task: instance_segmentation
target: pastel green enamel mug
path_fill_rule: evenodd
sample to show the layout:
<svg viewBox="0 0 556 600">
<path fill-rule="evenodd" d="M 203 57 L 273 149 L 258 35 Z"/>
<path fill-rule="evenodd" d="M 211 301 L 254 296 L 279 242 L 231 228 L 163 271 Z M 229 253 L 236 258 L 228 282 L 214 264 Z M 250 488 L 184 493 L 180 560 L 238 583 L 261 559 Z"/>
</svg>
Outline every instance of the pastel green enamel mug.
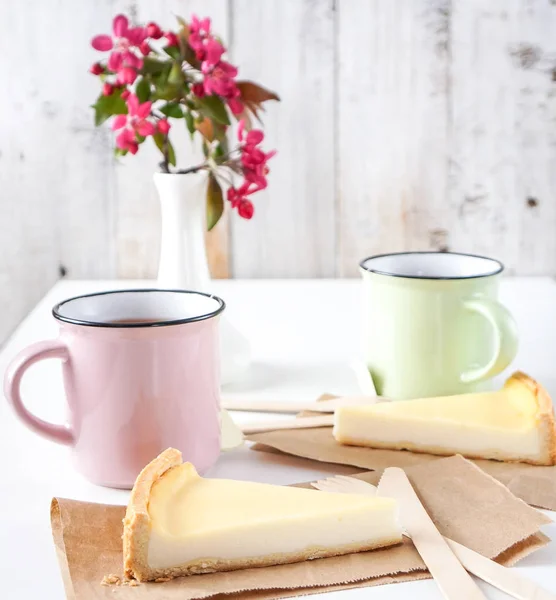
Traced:
<svg viewBox="0 0 556 600">
<path fill-rule="evenodd" d="M 364 346 L 365 360 L 378 394 L 394 399 L 404 399 L 476 392 L 491 388 L 489 381 L 509 365 L 517 354 L 518 340 L 516 323 L 508 310 L 497 300 L 500 275 L 505 267 L 498 261 L 487 257 L 447 252 L 406 252 L 373 256 L 362 260 L 360 264 L 364 289 Z"/>
</svg>

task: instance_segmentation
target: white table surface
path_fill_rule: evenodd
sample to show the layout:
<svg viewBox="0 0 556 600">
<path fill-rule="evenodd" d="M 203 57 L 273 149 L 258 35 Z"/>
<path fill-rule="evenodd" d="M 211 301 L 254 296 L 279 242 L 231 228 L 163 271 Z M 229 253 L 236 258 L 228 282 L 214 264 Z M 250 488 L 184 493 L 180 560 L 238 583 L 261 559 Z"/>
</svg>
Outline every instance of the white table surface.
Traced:
<svg viewBox="0 0 556 600">
<path fill-rule="evenodd" d="M 223 392 L 230 397 L 288 399 L 313 399 L 324 392 L 343 394 L 358 393 L 359 387 L 350 363 L 358 357 L 360 326 L 360 284 L 357 280 L 260 281 L 216 281 L 213 290 L 227 301 L 228 316 L 250 339 L 255 357 L 248 382 L 229 387 Z M 127 504 L 128 492 L 102 488 L 89 483 L 73 470 L 68 449 L 34 435 L 20 424 L 5 401 L 0 403 L 0 450 L 3 461 L 0 479 L 0 577 L 4 591 L 0 596 L 7 600 L 64 599 L 64 592 L 50 532 L 49 509 L 51 497 L 57 496 L 102 503 Z M 516 317 L 520 329 L 521 343 L 515 365 L 543 382 L 556 398 L 556 370 L 554 360 L 556 345 L 556 283 L 550 278 L 518 278 L 503 281 L 501 297 Z M 300 459 L 252 451 L 245 447 L 222 455 L 210 476 L 286 484 L 304 481 L 344 471 L 342 467 L 326 465 Z M 0 373 L 4 372 L 10 358 L 20 349 L 31 342 L 56 336 L 57 327 L 50 314 L 51 308 L 58 300 L 92 291 L 122 287 L 146 287 L 148 282 L 62 281 L 54 287 L 24 321 L 0 352 Z M 44 419 L 61 422 L 64 414 L 64 401 L 59 363 L 47 361 L 33 367 L 23 381 L 23 395 L 28 406 Z M 442 598 L 433 581 L 420 581 L 317 595 L 321 598 L 396 600 L 410 597 L 415 600 Z M 552 592 L 556 592 L 556 542 L 520 562 L 515 569 Z M 480 582 L 488 598 L 503 599 L 509 597 Z M 556 540 L 556 525 L 552 524 L 542 530 Z M 258 420 L 264 416 L 240 414 L 238 420 Z"/>
</svg>

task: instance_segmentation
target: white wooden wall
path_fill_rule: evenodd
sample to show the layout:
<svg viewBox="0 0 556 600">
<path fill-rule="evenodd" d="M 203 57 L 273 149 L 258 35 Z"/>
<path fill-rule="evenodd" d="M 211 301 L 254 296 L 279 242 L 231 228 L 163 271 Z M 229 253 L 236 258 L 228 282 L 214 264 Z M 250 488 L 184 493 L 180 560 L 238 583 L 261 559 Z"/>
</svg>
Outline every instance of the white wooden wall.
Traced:
<svg viewBox="0 0 556 600">
<path fill-rule="evenodd" d="M 233 214 L 221 224 L 219 236 L 233 277 L 340 277 L 357 275 L 357 260 L 372 253 L 408 249 L 446 249 L 490 254 L 503 260 L 511 273 L 556 275 L 556 4 L 555 0 L 199 0 L 30 0 L 0 2 L 0 50 L 3 86 L 0 107 L 0 341 L 61 273 L 73 278 L 153 277 L 158 254 L 158 207 L 150 175 L 156 165 L 157 153 L 146 144 L 137 156 L 115 163 L 111 157 L 112 135 L 108 128 L 94 129 L 90 105 L 98 91 L 96 80 L 86 71 L 96 57 L 88 42 L 95 33 L 109 32 L 113 15 L 123 11 L 142 21 L 153 19 L 170 26 L 174 15 L 211 15 L 216 30 L 229 42 L 231 60 L 240 66 L 240 77 L 256 80 L 281 94 L 282 103 L 269 105 L 265 120 L 269 146 L 278 148 L 268 189 L 256 197 L 256 219 L 246 223 Z M 183 165 L 194 158 L 185 134 L 178 145 Z"/>
</svg>

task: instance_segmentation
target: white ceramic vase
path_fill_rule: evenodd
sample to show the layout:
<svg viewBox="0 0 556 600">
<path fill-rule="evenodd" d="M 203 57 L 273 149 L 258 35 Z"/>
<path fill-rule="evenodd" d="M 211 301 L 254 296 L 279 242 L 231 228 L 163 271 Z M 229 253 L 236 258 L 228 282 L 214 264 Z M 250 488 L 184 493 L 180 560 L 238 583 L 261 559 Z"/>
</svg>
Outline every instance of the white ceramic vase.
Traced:
<svg viewBox="0 0 556 600">
<path fill-rule="evenodd" d="M 154 182 L 159 196 L 161 208 L 161 243 L 158 276 L 158 287 L 169 289 L 187 289 L 209 293 L 213 292 L 205 245 L 207 172 L 203 171 L 193 173 L 181 174 L 154 173 Z M 225 311 L 220 318 L 221 350 L 221 379 L 223 385 L 237 381 L 245 372 L 251 361 L 250 343 L 230 322 Z"/>
</svg>

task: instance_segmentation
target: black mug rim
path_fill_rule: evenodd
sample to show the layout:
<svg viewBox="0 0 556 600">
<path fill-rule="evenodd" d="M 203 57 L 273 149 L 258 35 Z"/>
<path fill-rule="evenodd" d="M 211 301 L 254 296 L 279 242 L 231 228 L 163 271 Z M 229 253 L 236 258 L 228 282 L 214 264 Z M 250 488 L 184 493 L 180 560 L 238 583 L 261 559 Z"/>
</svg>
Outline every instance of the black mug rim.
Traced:
<svg viewBox="0 0 556 600">
<path fill-rule="evenodd" d="M 359 267 L 364 271 L 380 275 L 408 279 L 435 280 L 460 280 L 475 279 L 494 276 L 500 274 L 505 268 L 503 263 L 497 259 L 481 255 L 467 253 L 434 251 L 406 251 L 404 252 L 394 252 L 368 256 L 359 262 Z M 415 255 L 435 255 L 440 254 L 476 258 L 491 261 L 497 263 L 498 268 L 492 272 L 473 275 L 461 276 L 430 276 L 398 274 L 378 269 L 369 268 L 365 263 L 373 259 L 392 256 Z"/>
<path fill-rule="evenodd" d="M 226 307 L 224 300 L 213 294 L 192 290 L 176 289 L 139 288 L 141 289 L 131 289 L 111 290 L 80 295 L 66 299 L 56 304 L 52 310 L 52 314 L 56 320 L 75 325 L 113 329 L 130 329 L 156 327 L 162 327 L 186 324 L 210 319 L 220 314 Z M 172 319 L 148 322 L 126 323 L 118 323 L 102 322 L 70 318 L 60 314 L 60 309 L 66 304 L 75 300 L 86 298 L 96 297 L 114 294 L 139 293 L 153 293 L 151 292 L 166 293 L 170 293 L 193 294 L 203 296 L 217 301 L 219 305 L 214 311 L 192 317 L 180 319 Z"/>
</svg>

